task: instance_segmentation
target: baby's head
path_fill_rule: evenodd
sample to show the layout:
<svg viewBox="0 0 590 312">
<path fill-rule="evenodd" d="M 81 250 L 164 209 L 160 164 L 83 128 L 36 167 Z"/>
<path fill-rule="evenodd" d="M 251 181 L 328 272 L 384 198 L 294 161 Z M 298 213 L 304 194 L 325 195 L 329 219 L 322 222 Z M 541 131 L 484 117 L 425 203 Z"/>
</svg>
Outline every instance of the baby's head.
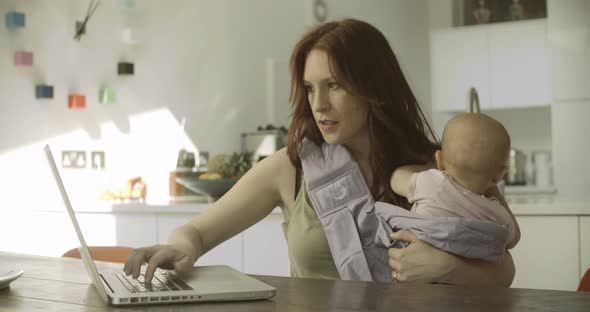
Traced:
<svg viewBox="0 0 590 312">
<path fill-rule="evenodd" d="M 485 114 L 475 113 L 465 113 L 451 119 L 447 124 L 443 134 L 442 149 L 435 153 L 438 169 L 446 171 L 460 184 L 473 192 L 481 194 L 487 189 L 501 180 L 506 170 L 506 163 L 510 148 L 510 138 L 508 133 L 501 123 Z"/>
</svg>

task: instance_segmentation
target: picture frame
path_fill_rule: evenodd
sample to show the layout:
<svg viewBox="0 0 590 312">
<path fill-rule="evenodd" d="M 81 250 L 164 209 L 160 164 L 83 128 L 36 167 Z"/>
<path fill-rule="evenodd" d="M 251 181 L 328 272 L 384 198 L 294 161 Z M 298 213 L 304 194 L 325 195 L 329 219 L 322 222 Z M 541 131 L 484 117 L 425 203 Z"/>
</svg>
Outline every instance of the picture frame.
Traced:
<svg viewBox="0 0 590 312">
<path fill-rule="evenodd" d="M 534 19 L 547 17 L 547 0 L 456 0 L 455 7 L 456 17 L 455 21 L 458 26 L 475 25 L 516 21 Z"/>
</svg>

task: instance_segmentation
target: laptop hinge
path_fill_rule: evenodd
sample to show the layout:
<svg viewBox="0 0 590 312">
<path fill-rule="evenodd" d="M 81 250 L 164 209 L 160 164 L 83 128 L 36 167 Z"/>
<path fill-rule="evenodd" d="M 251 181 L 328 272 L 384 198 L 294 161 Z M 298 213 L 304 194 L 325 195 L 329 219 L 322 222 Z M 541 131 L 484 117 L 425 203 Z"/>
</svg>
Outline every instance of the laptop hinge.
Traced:
<svg viewBox="0 0 590 312">
<path fill-rule="evenodd" d="M 103 283 L 106 287 L 108 287 L 109 290 L 111 294 L 114 294 L 114 292 L 113 288 L 109 285 L 107 281 L 103 276 L 104 275 L 100 274 L 99 275 Z"/>
</svg>

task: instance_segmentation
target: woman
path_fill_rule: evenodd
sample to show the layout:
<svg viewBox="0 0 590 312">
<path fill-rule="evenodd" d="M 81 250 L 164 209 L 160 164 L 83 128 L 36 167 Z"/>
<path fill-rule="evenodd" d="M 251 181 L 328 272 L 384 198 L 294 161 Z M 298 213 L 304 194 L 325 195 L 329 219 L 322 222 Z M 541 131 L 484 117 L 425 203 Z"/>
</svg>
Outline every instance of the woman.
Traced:
<svg viewBox="0 0 590 312">
<path fill-rule="evenodd" d="M 298 185 L 300 162 L 298 151 L 305 136 L 316 143 L 341 144 L 345 146 L 358 164 L 375 199 L 408 208 L 408 200 L 393 193 L 389 183 L 392 171 L 400 165 L 433 163 L 432 157 L 438 146 L 427 137 L 433 135 L 386 39 L 376 28 L 362 21 L 347 19 L 321 25 L 305 34 L 294 49 L 290 63 L 292 75 L 291 97 L 293 112 L 287 147 L 262 160 L 240 179 L 232 189 L 205 212 L 172 232 L 168 245 L 159 245 L 137 249 L 125 265 L 124 271 L 136 278 L 144 261 L 148 263 L 145 275 L 146 281 L 150 282 L 156 267 L 184 271 L 192 270 L 195 261 L 204 253 L 264 218 L 278 205 L 284 206 L 285 229 L 293 275 L 301 277 L 339 278 L 321 225 L 305 193 L 305 188 Z M 510 254 L 499 264 L 465 259 L 446 253 L 418 240 L 408 230 L 395 233 L 395 238 L 411 242 L 407 248 L 389 250 L 393 278 L 402 282 L 433 282 L 457 284 L 510 285 L 514 274 L 514 265 Z"/>
</svg>

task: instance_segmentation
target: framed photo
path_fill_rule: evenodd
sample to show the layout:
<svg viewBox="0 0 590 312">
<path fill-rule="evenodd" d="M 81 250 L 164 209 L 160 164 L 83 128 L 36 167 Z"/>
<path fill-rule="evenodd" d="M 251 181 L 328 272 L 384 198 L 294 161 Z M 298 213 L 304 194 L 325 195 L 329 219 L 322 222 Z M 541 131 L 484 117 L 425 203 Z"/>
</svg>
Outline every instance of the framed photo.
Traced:
<svg viewBox="0 0 590 312">
<path fill-rule="evenodd" d="M 455 10 L 459 18 L 456 21 L 458 26 L 483 24 L 514 21 L 541 18 L 547 17 L 547 5 L 546 0 L 458 0 L 455 6 Z"/>
</svg>

